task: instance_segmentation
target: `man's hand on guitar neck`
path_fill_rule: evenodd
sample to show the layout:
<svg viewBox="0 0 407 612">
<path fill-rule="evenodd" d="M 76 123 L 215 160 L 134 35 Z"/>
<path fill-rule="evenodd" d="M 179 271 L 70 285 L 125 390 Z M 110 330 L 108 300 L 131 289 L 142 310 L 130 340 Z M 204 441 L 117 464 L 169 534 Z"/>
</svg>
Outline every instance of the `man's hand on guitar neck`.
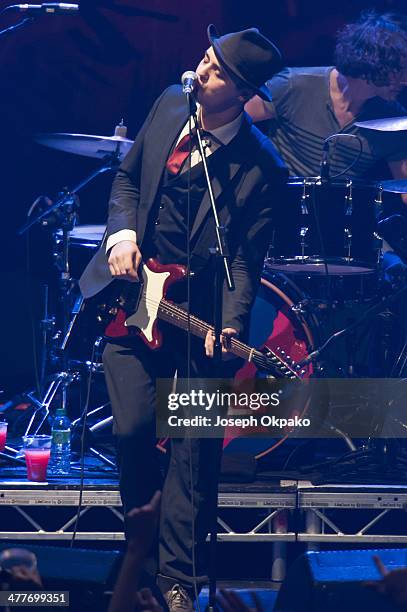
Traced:
<svg viewBox="0 0 407 612">
<path fill-rule="evenodd" d="M 237 329 L 227 327 L 222 330 L 222 359 L 225 360 L 236 358 L 236 356 L 230 351 L 231 341 L 232 338 L 237 336 Z M 206 356 L 213 357 L 215 339 L 215 335 L 212 331 L 208 331 L 205 340 L 205 348 Z"/>
<path fill-rule="evenodd" d="M 136 243 L 130 240 L 124 240 L 117 243 L 111 248 L 108 260 L 109 267 L 112 277 L 133 282 L 135 282 L 139 280 L 137 271 L 142 259 L 141 253 Z"/>
</svg>

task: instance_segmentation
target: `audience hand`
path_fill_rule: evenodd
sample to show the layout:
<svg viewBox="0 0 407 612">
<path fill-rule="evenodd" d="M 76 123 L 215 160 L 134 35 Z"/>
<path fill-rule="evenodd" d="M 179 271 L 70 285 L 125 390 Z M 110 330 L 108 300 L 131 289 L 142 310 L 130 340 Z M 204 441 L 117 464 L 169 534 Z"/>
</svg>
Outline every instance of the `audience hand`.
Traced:
<svg viewBox="0 0 407 612">
<path fill-rule="evenodd" d="M 131 612 L 135 610 L 147 612 L 162 612 L 161 608 L 148 589 L 144 589 L 138 592 L 138 582 L 143 561 L 151 549 L 156 533 L 160 506 L 161 492 L 156 491 L 149 503 L 141 507 L 135 507 L 125 515 L 128 545 L 109 606 L 109 612 Z"/>
<path fill-rule="evenodd" d="M 135 610 L 138 612 L 164 612 L 162 606 L 160 606 L 149 588 L 144 588 L 137 592 L 136 599 L 136 606 Z"/>
<path fill-rule="evenodd" d="M 400 605 L 404 610 L 407 603 L 407 568 L 403 568 L 390 571 L 386 568 L 379 556 L 374 556 L 373 559 L 382 577 L 382 579 L 378 581 L 372 581 L 365 584 L 380 593 L 387 595 L 395 604 Z"/>
<path fill-rule="evenodd" d="M 36 568 L 29 568 L 23 565 L 16 565 L 5 571 L 10 575 L 10 582 L 12 587 L 19 589 L 21 589 L 23 583 L 25 588 L 34 590 L 38 588 L 43 589 L 42 581 L 38 571 Z"/>
<path fill-rule="evenodd" d="M 245 604 L 237 593 L 231 590 L 220 589 L 219 593 L 218 593 L 216 598 L 217 602 L 222 608 L 223 612 L 264 612 L 264 610 L 259 599 L 258 595 L 253 591 L 250 592 L 255 607 L 250 607 Z"/>
<path fill-rule="evenodd" d="M 127 513 L 125 518 L 126 522 L 126 528 L 128 543 L 128 550 L 131 552 L 137 552 L 140 556 L 144 556 L 148 554 L 153 543 L 156 532 L 158 522 L 161 496 L 161 491 L 156 491 L 150 502 L 141 507 L 134 508 Z"/>
</svg>

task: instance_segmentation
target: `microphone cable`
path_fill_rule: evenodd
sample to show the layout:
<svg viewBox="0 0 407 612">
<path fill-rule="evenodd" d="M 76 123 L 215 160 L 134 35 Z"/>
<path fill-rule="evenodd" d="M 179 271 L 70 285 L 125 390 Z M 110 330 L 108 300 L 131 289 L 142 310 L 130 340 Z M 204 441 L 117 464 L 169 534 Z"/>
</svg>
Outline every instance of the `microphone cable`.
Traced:
<svg viewBox="0 0 407 612">
<path fill-rule="evenodd" d="M 355 166 L 358 162 L 362 154 L 363 150 L 363 144 L 362 140 L 359 135 L 353 134 L 342 133 L 338 133 L 332 135 L 324 140 L 324 145 L 335 139 L 336 140 L 340 138 L 347 138 L 356 139 L 359 145 L 359 150 L 358 152 L 352 161 L 344 170 L 329 178 L 329 180 L 333 180 L 345 174 Z"/>
</svg>

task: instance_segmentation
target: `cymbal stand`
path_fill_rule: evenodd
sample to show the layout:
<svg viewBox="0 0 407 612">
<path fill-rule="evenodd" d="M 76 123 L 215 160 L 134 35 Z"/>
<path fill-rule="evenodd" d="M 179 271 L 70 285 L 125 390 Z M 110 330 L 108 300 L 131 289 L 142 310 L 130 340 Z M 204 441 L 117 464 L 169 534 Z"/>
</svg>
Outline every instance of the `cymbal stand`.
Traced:
<svg viewBox="0 0 407 612">
<path fill-rule="evenodd" d="M 67 355 L 66 348 L 77 317 L 82 307 L 83 297 L 78 297 L 72 310 L 72 292 L 75 282 L 71 277 L 69 266 L 69 235 L 76 223 L 79 203 L 77 193 L 101 174 L 117 170 L 121 157 L 121 143 L 117 142 L 115 151 L 106 156 L 103 161 L 103 165 L 80 182 L 73 188 L 62 193 L 54 204 L 26 223 L 18 232 L 20 236 L 38 223 L 44 226 L 54 225 L 53 235 L 55 247 L 54 252 L 54 261 L 59 272 L 58 289 L 58 298 L 60 305 L 60 329 L 54 337 L 58 344 L 54 351 L 54 360 L 61 364 L 61 370 L 54 375 L 53 379 L 41 398 L 37 399 L 33 390 L 24 394 L 32 403 L 35 408 L 24 435 L 37 434 L 49 417 L 50 407 L 54 400 L 60 395 L 62 407 L 66 408 L 67 400 L 67 391 L 71 383 L 81 380 L 81 374 L 78 368 L 72 369 Z M 37 415 L 43 412 L 38 425 L 34 426 Z M 47 355 L 42 359 L 47 361 Z"/>
</svg>

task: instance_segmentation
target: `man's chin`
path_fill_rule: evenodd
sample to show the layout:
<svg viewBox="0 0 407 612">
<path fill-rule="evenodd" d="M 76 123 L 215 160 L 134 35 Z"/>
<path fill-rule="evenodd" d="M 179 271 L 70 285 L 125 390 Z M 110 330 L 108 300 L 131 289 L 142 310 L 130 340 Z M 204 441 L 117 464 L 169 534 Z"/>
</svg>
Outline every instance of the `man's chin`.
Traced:
<svg viewBox="0 0 407 612">
<path fill-rule="evenodd" d="M 195 100 L 201 105 L 205 98 L 204 93 L 201 88 L 199 88 L 194 92 Z"/>
</svg>

